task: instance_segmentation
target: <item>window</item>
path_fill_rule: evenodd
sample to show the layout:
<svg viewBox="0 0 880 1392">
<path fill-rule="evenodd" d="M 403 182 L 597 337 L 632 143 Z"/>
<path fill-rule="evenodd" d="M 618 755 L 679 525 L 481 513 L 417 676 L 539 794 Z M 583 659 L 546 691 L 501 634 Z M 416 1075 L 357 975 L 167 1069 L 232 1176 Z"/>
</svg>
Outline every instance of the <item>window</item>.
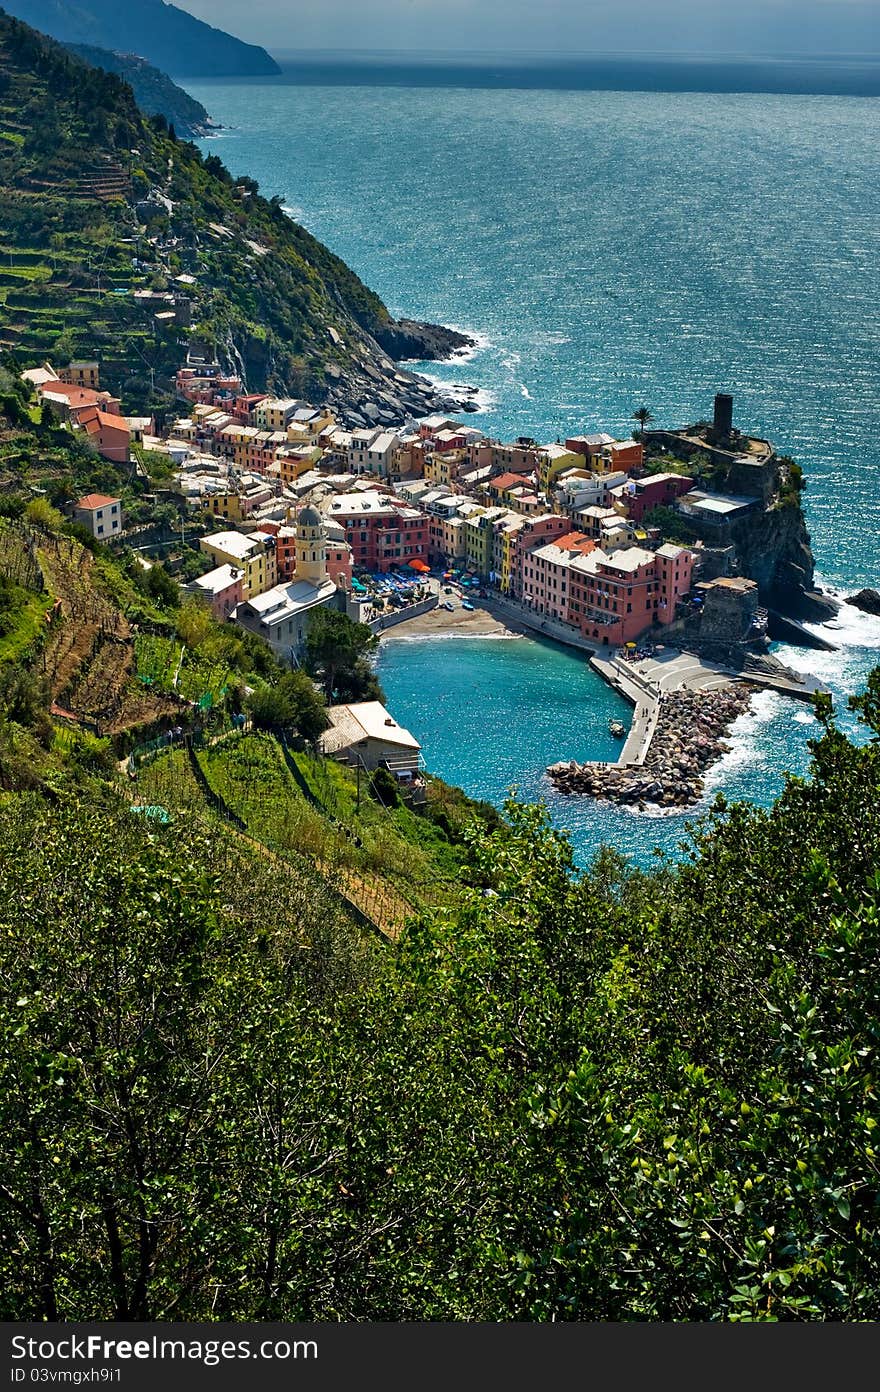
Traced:
<svg viewBox="0 0 880 1392">
<path fill-rule="evenodd" d="M 97 530 L 98 534 L 102 534 L 104 531 L 104 526 L 102 525 L 98 525 Z"/>
</svg>

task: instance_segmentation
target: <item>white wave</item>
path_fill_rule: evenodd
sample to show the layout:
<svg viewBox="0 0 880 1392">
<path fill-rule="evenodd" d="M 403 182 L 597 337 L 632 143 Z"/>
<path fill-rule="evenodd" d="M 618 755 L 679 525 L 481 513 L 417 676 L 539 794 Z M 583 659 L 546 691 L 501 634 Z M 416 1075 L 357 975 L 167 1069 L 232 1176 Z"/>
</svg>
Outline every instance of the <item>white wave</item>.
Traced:
<svg viewBox="0 0 880 1392">
<path fill-rule="evenodd" d="M 524 384 L 520 384 L 520 392 L 523 397 L 530 400 L 532 399 L 531 393 L 528 389 Z"/>
<path fill-rule="evenodd" d="M 809 726 L 817 724 L 815 715 L 805 710 L 798 710 L 792 716 L 793 723 Z"/>
<path fill-rule="evenodd" d="M 434 373 L 423 372 L 419 374 L 432 385 L 441 395 L 460 400 L 464 394 L 457 390 L 449 377 Z M 480 413 L 492 410 L 497 404 L 498 397 L 490 388 L 477 387 L 475 391 L 469 391 L 466 395 L 466 399 L 477 405 Z M 461 412 L 462 420 L 466 420 L 467 416 L 477 414 L 473 412 Z"/>
<path fill-rule="evenodd" d="M 282 204 L 282 211 L 291 218 L 297 221 L 301 221 L 304 216 L 304 210 L 300 207 L 288 204 Z"/>
<path fill-rule="evenodd" d="M 422 631 L 418 633 L 401 633 L 394 629 L 380 633 L 380 647 L 386 643 L 395 642 L 418 643 L 465 639 L 469 641 L 479 640 L 488 641 L 524 640 L 530 635 L 507 631 L 482 632 L 464 629 L 445 629 L 439 628 L 435 631 Z"/>
<path fill-rule="evenodd" d="M 457 349 L 452 353 L 452 358 L 457 365 L 471 361 L 480 353 L 494 346 L 490 336 L 483 331 L 455 324 L 448 324 L 447 327 L 455 332 L 465 335 L 474 341 L 472 346 L 468 346 Z"/>
<path fill-rule="evenodd" d="M 762 728 L 778 716 L 783 709 L 786 698 L 771 690 L 763 690 L 752 696 L 748 708 L 735 719 L 723 739 L 730 747 L 704 774 L 704 801 L 711 801 L 733 774 L 749 767 L 758 768 L 766 761 L 766 750 L 759 737 Z"/>
</svg>

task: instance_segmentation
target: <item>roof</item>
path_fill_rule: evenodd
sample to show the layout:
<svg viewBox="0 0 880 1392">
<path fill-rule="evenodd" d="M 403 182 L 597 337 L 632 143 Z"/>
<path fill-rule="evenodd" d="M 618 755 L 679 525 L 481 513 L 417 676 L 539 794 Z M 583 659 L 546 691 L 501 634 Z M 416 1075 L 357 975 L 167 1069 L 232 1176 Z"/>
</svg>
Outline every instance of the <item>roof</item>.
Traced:
<svg viewBox="0 0 880 1392">
<path fill-rule="evenodd" d="M 325 753 L 333 753 L 366 739 L 373 739 L 418 751 L 421 747 L 410 732 L 399 726 L 381 702 L 375 701 L 330 707 L 326 712 L 332 726 L 320 737 L 321 747 Z"/>
<path fill-rule="evenodd" d="M 96 405 L 109 399 L 109 392 L 99 392 L 94 389 L 75 384 L 69 384 L 53 379 L 38 388 L 41 397 L 62 398 L 68 402 L 71 407 L 77 406 Z"/>
<path fill-rule="evenodd" d="M 49 382 L 58 382 L 57 375 L 53 369 L 46 364 L 43 367 L 28 369 L 22 372 L 21 376 L 23 380 L 27 381 L 36 387 L 40 387 Z"/>
<path fill-rule="evenodd" d="M 254 596 L 236 610 L 237 618 L 240 611 L 252 611 L 263 623 L 272 626 L 316 605 L 326 603 L 336 592 L 335 582 L 329 579 L 318 586 L 304 580 L 278 585 L 260 595 Z"/>
<path fill-rule="evenodd" d="M 115 503 L 119 503 L 120 498 L 96 493 L 93 493 L 82 496 L 74 505 L 76 509 L 95 510 Z"/>
<path fill-rule="evenodd" d="M 523 476 L 519 474 L 509 472 L 501 474 L 495 478 L 489 480 L 489 487 L 496 490 L 505 491 L 511 488 L 523 486 Z"/>
<path fill-rule="evenodd" d="M 94 406 L 89 406 L 82 410 L 79 416 L 79 422 L 89 435 L 95 434 L 105 429 L 114 430 L 129 436 L 131 432 L 125 418 L 117 414 L 105 412 Z"/>
<path fill-rule="evenodd" d="M 319 511 L 313 505 L 308 505 L 299 512 L 297 519 L 297 523 L 301 526 L 322 528 L 324 524 L 323 519 Z"/>
<path fill-rule="evenodd" d="M 197 588 L 211 595 L 217 595 L 229 588 L 242 578 L 242 571 L 228 564 L 224 564 L 195 579 L 192 583 L 191 588 Z"/>
<path fill-rule="evenodd" d="M 658 548 L 655 554 L 668 559 L 677 559 L 686 553 L 686 548 L 681 547 L 671 543 L 665 543 Z"/>
<path fill-rule="evenodd" d="M 234 557 L 240 561 L 248 558 L 259 544 L 254 538 L 235 531 L 227 531 L 211 534 L 200 539 L 206 546 L 212 549 Z"/>
</svg>

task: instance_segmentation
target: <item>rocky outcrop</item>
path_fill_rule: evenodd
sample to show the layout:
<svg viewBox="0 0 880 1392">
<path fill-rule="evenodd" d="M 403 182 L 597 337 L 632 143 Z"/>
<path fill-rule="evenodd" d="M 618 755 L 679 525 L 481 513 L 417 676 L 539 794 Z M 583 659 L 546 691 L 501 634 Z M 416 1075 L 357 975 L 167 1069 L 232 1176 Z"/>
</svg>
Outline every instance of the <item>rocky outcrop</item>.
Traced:
<svg viewBox="0 0 880 1392">
<path fill-rule="evenodd" d="M 662 695 L 658 722 L 644 763 L 639 765 L 563 762 L 546 769 L 557 789 L 564 794 L 587 796 L 644 810 L 648 807 L 683 808 L 698 803 L 703 793 L 703 773 L 730 747 L 722 737 L 732 723 L 748 706 L 752 690 L 743 685 L 733 685 L 710 692 L 683 690 Z"/>
<path fill-rule="evenodd" d="M 875 616 L 880 616 L 880 592 L 871 588 L 865 588 L 854 594 L 846 597 L 845 602 L 868 614 Z"/>
<path fill-rule="evenodd" d="M 439 325 L 406 319 L 396 320 L 392 320 L 377 330 L 374 335 L 381 348 L 395 361 L 441 361 L 450 359 L 456 354 L 476 345 L 476 340 L 455 330 Z"/>
</svg>

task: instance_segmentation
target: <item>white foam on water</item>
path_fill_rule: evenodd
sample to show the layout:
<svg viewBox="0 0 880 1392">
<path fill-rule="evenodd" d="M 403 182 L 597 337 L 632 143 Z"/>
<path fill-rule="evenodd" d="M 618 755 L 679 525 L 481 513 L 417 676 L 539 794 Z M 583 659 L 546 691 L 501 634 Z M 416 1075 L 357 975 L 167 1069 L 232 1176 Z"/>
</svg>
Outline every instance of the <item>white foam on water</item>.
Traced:
<svg viewBox="0 0 880 1392">
<path fill-rule="evenodd" d="M 745 768 L 756 768 L 765 762 L 766 752 L 760 740 L 761 729 L 781 714 L 787 699 L 772 690 L 763 690 L 752 696 L 748 708 L 735 719 L 726 735 L 721 736 L 730 747 L 704 774 L 704 801 L 711 801 L 733 775 L 741 773 Z"/>
<path fill-rule="evenodd" d="M 490 336 L 483 331 L 454 324 L 447 324 L 448 328 L 455 332 L 465 335 L 474 341 L 473 346 L 467 346 L 454 350 L 450 360 L 459 365 L 472 361 L 478 354 L 494 346 Z"/>
</svg>

